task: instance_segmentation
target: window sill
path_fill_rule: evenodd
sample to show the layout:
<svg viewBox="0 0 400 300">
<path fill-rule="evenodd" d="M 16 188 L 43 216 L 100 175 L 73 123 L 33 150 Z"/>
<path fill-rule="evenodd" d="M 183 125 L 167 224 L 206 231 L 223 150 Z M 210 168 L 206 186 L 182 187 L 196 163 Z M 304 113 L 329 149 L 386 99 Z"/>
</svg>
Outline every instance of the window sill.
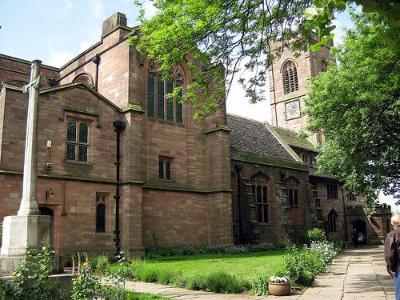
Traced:
<svg viewBox="0 0 400 300">
<path fill-rule="evenodd" d="M 90 164 L 86 162 L 73 161 L 69 160 L 64 160 L 64 163 L 69 164 L 77 165 L 86 166 L 93 166 L 93 164 Z"/>
<path fill-rule="evenodd" d="M 171 121 L 163 119 L 162 119 L 155 117 L 147 116 L 148 120 L 151 120 L 153 122 L 158 122 L 164 124 L 174 125 L 176 126 L 183 127 L 186 125 L 183 122 L 181 123 L 175 121 Z"/>
<path fill-rule="evenodd" d="M 111 233 L 105 232 L 95 232 L 95 236 L 104 237 L 111 237 L 112 235 Z"/>
</svg>

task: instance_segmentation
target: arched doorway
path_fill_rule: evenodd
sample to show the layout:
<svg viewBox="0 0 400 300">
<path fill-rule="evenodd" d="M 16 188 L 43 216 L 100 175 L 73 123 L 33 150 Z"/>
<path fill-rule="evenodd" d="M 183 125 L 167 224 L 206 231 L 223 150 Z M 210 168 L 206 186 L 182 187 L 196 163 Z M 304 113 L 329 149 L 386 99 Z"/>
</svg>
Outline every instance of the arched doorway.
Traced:
<svg viewBox="0 0 400 300">
<path fill-rule="evenodd" d="M 368 239 L 367 235 L 366 226 L 366 222 L 362 220 L 357 220 L 353 222 L 353 230 L 355 229 L 358 233 L 362 233 L 364 237 L 364 242 L 360 244 L 367 244 L 367 239 Z"/>
<path fill-rule="evenodd" d="M 40 209 L 39 210 L 41 215 L 45 215 L 50 216 L 50 245 L 54 250 L 54 213 L 52 209 L 48 207 L 42 206 L 38 208 Z"/>
</svg>

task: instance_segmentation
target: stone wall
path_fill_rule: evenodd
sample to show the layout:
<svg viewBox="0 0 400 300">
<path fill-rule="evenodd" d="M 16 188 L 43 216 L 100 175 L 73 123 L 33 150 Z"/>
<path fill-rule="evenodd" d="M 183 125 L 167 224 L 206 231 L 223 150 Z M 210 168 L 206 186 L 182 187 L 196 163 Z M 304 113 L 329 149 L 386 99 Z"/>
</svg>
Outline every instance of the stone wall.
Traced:
<svg viewBox="0 0 400 300">
<path fill-rule="evenodd" d="M 276 166 L 263 165 L 255 163 L 254 164 L 237 161 L 232 161 L 232 171 L 234 172 L 232 182 L 234 184 L 234 191 L 232 195 L 233 207 L 237 207 L 237 201 L 241 200 L 242 206 L 247 215 L 240 214 L 242 223 L 246 226 L 250 225 L 251 231 L 248 237 L 244 237 L 251 242 L 268 242 L 275 243 L 279 241 L 285 241 L 289 239 L 301 239 L 305 234 L 311 223 L 311 216 L 308 209 L 308 172 L 305 170 L 299 170 L 283 168 Z M 269 192 L 267 197 L 268 201 L 269 219 L 268 223 L 258 223 L 255 211 L 255 206 L 254 197 L 251 190 L 251 179 L 255 174 L 265 174 L 268 178 L 267 191 Z M 298 190 L 299 192 L 299 207 L 295 208 L 289 208 L 287 199 L 285 183 L 281 181 L 292 177 L 296 178 L 299 182 Z M 240 169 L 240 177 L 242 184 L 241 191 L 242 195 L 238 198 L 237 177 L 237 165 Z M 233 211 L 237 223 L 240 213 Z"/>
</svg>

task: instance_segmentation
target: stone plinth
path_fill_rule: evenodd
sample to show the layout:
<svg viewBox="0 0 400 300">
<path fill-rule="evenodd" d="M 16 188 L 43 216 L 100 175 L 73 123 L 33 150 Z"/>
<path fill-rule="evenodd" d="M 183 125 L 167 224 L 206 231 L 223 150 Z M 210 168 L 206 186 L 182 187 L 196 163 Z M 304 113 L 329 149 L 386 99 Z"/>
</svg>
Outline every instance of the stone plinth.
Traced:
<svg viewBox="0 0 400 300">
<path fill-rule="evenodd" d="M 50 244 L 50 216 L 40 215 L 30 215 L 26 216 L 8 216 L 4 218 L 3 226 L 2 245 L 0 253 L 0 271 L 7 274 L 15 271 L 15 267 L 21 262 L 27 252 L 28 248 L 39 249 L 43 243 Z"/>
</svg>

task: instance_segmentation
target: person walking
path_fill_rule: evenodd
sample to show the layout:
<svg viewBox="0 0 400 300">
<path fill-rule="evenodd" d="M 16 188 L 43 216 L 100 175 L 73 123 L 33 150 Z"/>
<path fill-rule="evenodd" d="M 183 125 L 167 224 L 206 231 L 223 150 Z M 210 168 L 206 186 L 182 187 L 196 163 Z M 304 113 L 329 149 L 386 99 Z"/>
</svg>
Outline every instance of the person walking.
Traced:
<svg viewBox="0 0 400 300">
<path fill-rule="evenodd" d="M 400 300 L 400 256 L 399 258 L 400 252 L 400 214 L 394 214 L 391 219 L 391 223 L 394 229 L 388 233 L 385 240 L 384 250 L 384 254 L 387 267 L 387 271 L 390 276 L 394 279 L 395 290 L 396 296 L 396 300 Z"/>
</svg>

